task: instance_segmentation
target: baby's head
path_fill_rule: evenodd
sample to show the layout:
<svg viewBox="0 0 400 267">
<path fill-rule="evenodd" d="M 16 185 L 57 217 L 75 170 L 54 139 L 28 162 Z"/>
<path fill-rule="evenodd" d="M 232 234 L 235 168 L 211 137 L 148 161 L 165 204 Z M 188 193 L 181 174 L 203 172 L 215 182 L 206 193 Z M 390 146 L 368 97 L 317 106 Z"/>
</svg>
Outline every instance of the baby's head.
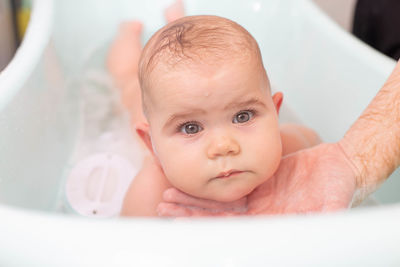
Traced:
<svg viewBox="0 0 400 267">
<path fill-rule="evenodd" d="M 234 22 L 224 18 L 213 16 L 191 16 L 177 20 L 167 25 L 154 34 L 144 48 L 139 65 L 139 78 L 142 91 L 144 112 L 150 125 L 138 125 L 137 131 L 157 159 L 170 183 L 177 188 L 193 196 L 220 201 L 233 201 L 245 196 L 273 175 L 279 165 L 282 149 L 277 115 L 282 99 L 282 94 L 278 93 L 272 96 L 267 75 L 263 65 L 259 48 L 254 38 L 242 27 Z"/>
</svg>

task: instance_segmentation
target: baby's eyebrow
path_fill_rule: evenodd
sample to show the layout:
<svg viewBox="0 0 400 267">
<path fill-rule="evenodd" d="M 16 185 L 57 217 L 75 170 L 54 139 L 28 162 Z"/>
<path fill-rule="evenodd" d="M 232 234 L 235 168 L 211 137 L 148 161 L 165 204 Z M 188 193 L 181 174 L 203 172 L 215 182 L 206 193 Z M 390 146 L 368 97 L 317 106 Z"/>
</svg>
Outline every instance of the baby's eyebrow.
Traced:
<svg viewBox="0 0 400 267">
<path fill-rule="evenodd" d="M 188 111 L 175 113 L 170 116 L 167 120 L 164 127 L 166 127 L 176 120 L 177 120 L 189 117 L 200 114 L 204 114 L 207 113 L 206 111 L 202 109 L 194 108 L 195 109 L 191 109 Z"/>
<path fill-rule="evenodd" d="M 256 98 L 251 98 L 251 99 L 240 101 L 234 101 L 225 106 L 224 110 L 227 110 L 235 108 L 239 106 L 240 107 L 253 105 L 257 105 L 266 108 L 266 107 L 265 103 L 260 100 Z"/>
<path fill-rule="evenodd" d="M 188 111 L 180 112 L 172 114 L 167 120 L 163 128 L 165 128 L 172 124 L 174 121 L 187 118 L 192 116 L 199 115 L 203 115 L 207 113 L 207 111 L 203 109 L 197 108 L 192 108 Z M 243 107 L 247 106 L 256 105 L 266 108 L 266 105 L 260 100 L 256 98 L 251 98 L 251 99 L 240 101 L 234 101 L 230 103 L 224 107 L 224 110 L 227 110 L 239 107 Z"/>
</svg>

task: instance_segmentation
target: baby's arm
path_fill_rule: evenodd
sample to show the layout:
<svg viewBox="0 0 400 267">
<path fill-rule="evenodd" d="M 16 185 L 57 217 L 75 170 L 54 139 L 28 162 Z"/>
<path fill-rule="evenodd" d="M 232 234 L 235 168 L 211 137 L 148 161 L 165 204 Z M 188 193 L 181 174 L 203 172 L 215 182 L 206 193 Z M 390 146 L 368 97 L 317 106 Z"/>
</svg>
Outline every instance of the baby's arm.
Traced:
<svg viewBox="0 0 400 267">
<path fill-rule="evenodd" d="M 309 148 L 318 144 L 321 143 L 321 139 L 313 130 L 302 125 L 297 124 L 293 124 L 287 123 L 280 126 L 283 151 L 283 156 L 303 149 Z"/>
<path fill-rule="evenodd" d="M 156 207 L 162 200 L 162 194 L 166 189 L 171 187 L 160 167 L 155 163 L 153 156 L 149 155 L 145 157 L 142 168 L 132 182 L 125 196 L 125 197 L 121 213 L 122 216 L 157 216 Z"/>
</svg>

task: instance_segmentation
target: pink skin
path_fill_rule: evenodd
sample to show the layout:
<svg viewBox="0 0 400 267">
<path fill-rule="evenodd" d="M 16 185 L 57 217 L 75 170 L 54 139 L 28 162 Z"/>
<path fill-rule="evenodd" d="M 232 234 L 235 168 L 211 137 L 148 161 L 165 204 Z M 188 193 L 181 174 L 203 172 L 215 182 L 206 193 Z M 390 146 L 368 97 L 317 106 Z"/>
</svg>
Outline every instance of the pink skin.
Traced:
<svg viewBox="0 0 400 267">
<path fill-rule="evenodd" d="M 180 18 L 184 16 L 184 6 L 182 0 L 176 0 L 171 6 L 167 7 L 164 13 L 166 19 L 168 23 Z"/>
<path fill-rule="evenodd" d="M 130 21 L 121 23 L 116 37 L 110 48 L 109 54 L 107 58 L 107 66 L 110 73 L 113 77 L 119 88 L 125 87 L 127 82 L 129 82 L 132 78 L 132 76 L 136 76 L 138 72 L 138 67 L 137 63 L 139 60 L 142 48 L 142 44 L 140 38 L 143 26 L 140 21 Z"/>
<path fill-rule="evenodd" d="M 136 127 L 139 135 L 151 152 L 154 146 L 149 140 L 149 127 L 147 121 L 142 112 L 140 90 L 137 77 L 137 63 L 142 47 L 140 41 L 142 26 L 140 22 L 130 22 L 122 24 L 115 42 L 111 47 L 110 53 L 107 61 L 107 65 L 116 84 L 120 88 L 122 101 L 125 106 L 132 114 L 132 122 Z M 127 215 L 156 216 L 156 206 L 162 201 L 162 193 L 171 186 L 165 175 L 160 163 L 164 161 L 164 166 L 174 166 L 174 163 L 165 163 L 170 157 L 165 155 L 161 159 L 157 156 L 147 155 L 143 167 L 131 185 L 126 196 L 122 214 Z M 181 180 L 180 175 L 172 175 L 175 185 L 179 188 L 198 196 L 216 200 L 234 201 L 224 204 L 210 200 L 202 200 L 197 203 L 199 207 L 203 203 L 214 211 L 221 207 L 225 211 L 243 213 L 247 199 L 244 195 L 251 191 L 264 180 L 254 180 L 254 183 L 248 184 L 244 183 L 243 186 L 231 186 L 231 191 L 223 195 L 217 193 L 222 191 L 219 187 L 230 180 L 239 181 L 243 174 L 228 173 L 228 177 L 215 179 L 220 181 L 220 185 L 214 183 L 214 189 L 202 186 L 202 179 L 196 179 L 198 186 L 193 187 L 185 182 L 186 178 Z M 284 155 L 303 148 L 312 146 L 320 142 L 314 132 L 304 127 L 297 125 L 282 125 L 280 129 Z M 265 99 L 271 115 L 273 110 L 278 113 L 282 100 L 282 94 L 278 93 Z M 180 4 L 173 5 L 166 13 L 167 20 L 173 20 L 183 15 L 180 0 Z M 223 128 L 225 133 L 233 132 L 226 127 L 234 127 L 231 122 L 233 114 L 226 114 L 229 116 L 210 116 L 213 119 L 226 117 L 228 123 L 217 131 L 211 132 L 220 133 Z M 221 149 L 229 148 L 233 143 L 215 144 L 215 149 L 210 150 L 216 155 L 224 153 Z M 215 169 L 211 176 L 216 177 L 227 174 L 223 172 L 236 169 L 232 168 Z M 154 133 L 155 145 L 159 151 L 161 146 L 166 142 L 157 141 L 161 138 Z M 269 178 L 276 169 L 271 163 L 272 169 L 262 170 L 267 173 L 261 177 Z M 230 73 L 228 79 L 219 79 L 228 83 L 232 77 L 239 77 L 240 75 Z M 211 103 L 199 87 L 198 93 L 203 96 L 206 104 Z M 269 138 L 261 138 L 259 142 L 267 141 L 272 144 L 277 143 Z M 276 129 L 277 123 L 271 121 L 265 124 Z M 166 148 L 161 151 L 174 151 L 178 148 Z M 189 173 L 181 176 L 185 178 L 192 176 L 188 167 Z M 211 92 L 225 95 L 230 95 L 221 91 Z M 268 153 L 269 158 L 279 158 L 279 156 L 273 157 Z M 217 125 L 211 119 L 210 125 Z M 257 164 L 263 167 L 269 164 Z M 220 96 L 214 99 L 225 99 Z M 228 149 L 228 153 L 232 153 L 232 149 Z M 268 130 L 267 134 L 275 131 Z M 217 108 L 219 103 L 214 103 Z M 195 100 L 200 98 L 193 96 Z M 199 106 L 205 106 L 201 102 Z M 274 135 L 274 139 L 280 139 Z M 194 99 L 189 102 L 195 103 Z M 255 156 L 248 155 L 247 158 Z"/>
<path fill-rule="evenodd" d="M 114 81 L 115 85 L 120 92 L 121 101 L 124 107 L 131 112 L 131 120 L 135 123 L 146 121 L 141 108 L 141 95 L 138 78 L 138 63 L 142 49 L 142 46 L 140 38 L 143 26 L 140 22 L 136 21 L 126 22 L 121 24 L 115 40 L 111 46 L 109 54 L 107 58 L 107 67 Z M 139 141 L 143 146 L 144 149 L 144 145 Z"/>
<path fill-rule="evenodd" d="M 138 196 L 146 188 L 144 195 L 149 195 L 148 191 L 158 187 L 157 195 L 164 191 L 163 198 L 164 202 L 159 204 L 161 198 L 152 199 L 144 202 L 136 201 L 141 204 L 138 208 L 147 209 L 131 212 L 127 209 L 125 215 L 143 214 L 154 215 L 153 209 L 158 205 L 158 214 L 165 216 L 216 216 L 297 213 L 325 211 L 333 211 L 347 208 L 351 203 L 355 191 L 359 189 L 369 193 L 380 183 L 398 166 L 400 161 L 398 156 L 399 132 L 397 128 L 399 124 L 397 109 L 393 107 L 393 103 L 398 103 L 400 98 L 397 88 L 400 80 L 400 62 L 392 75 L 376 98 L 366 110 L 363 115 L 348 132 L 343 140 L 334 144 L 323 144 L 290 154 L 290 153 L 312 145 L 319 142 L 312 133 L 306 133 L 311 141 L 306 144 L 301 142 L 290 142 L 296 146 L 285 149 L 285 139 L 290 140 L 284 136 L 293 136 L 294 131 L 288 134 L 281 131 L 284 154 L 288 154 L 281 161 L 279 168 L 271 178 L 262 184 L 245 197 L 233 202 L 223 203 L 216 201 L 193 197 L 172 188 L 165 191 L 170 185 L 166 181 L 162 171 L 158 166 L 158 162 L 152 157 L 146 158 L 144 167 L 141 173 L 144 178 L 145 183 L 134 186 L 130 196 Z M 124 48 L 120 48 L 123 57 L 109 58 L 110 71 L 118 84 L 126 91 L 124 84 L 135 84 L 136 75 L 133 64 L 134 60 L 127 63 Z M 119 64 L 126 65 L 134 79 L 124 79 L 123 71 L 116 71 Z M 137 37 L 126 45 L 134 48 L 140 39 L 139 34 L 132 34 Z M 128 107 L 131 101 L 138 101 L 138 97 L 122 97 Z M 129 207 L 134 202 L 127 196 L 124 207 Z M 133 58 L 139 57 L 140 49 L 133 49 Z M 139 116 L 132 123 L 147 121 Z M 121 46 L 128 39 L 121 38 Z M 382 129 L 393 135 L 383 134 Z M 387 116 L 392 112 L 396 112 L 393 116 Z M 137 92 L 139 87 L 132 86 Z M 134 26 L 132 32 L 137 32 Z M 141 106 L 136 104 L 132 107 Z"/>
<path fill-rule="evenodd" d="M 142 111 L 141 94 L 138 79 L 138 64 L 142 49 L 141 36 L 143 26 L 141 22 L 137 21 L 129 21 L 121 23 L 116 38 L 112 44 L 107 59 L 106 65 L 116 85 L 120 91 L 122 104 L 129 110 L 131 110 L 133 126 L 138 123 L 147 121 L 144 116 Z M 184 8 L 181 0 L 177 0 L 163 12 L 168 23 L 184 16 Z"/>
<path fill-rule="evenodd" d="M 165 71 L 164 66 L 158 67 L 152 72 L 151 77 L 153 86 L 150 90 L 151 98 L 148 115 L 150 126 L 144 125 L 140 127 L 142 137 L 157 159 L 166 176 L 173 186 L 194 196 L 227 202 L 240 199 L 273 175 L 279 164 L 282 153 L 281 139 L 277 111 L 282 98 L 281 92 L 271 96 L 265 71 L 256 60 L 247 59 L 236 62 L 232 61 L 224 62 L 217 66 L 202 64 L 192 66 L 189 70 L 183 69 Z M 184 124 L 200 127 L 200 131 L 194 134 L 189 134 L 184 131 Z M 242 121 L 236 120 L 239 115 L 247 118 Z M 177 116 L 185 113 L 184 117 Z"/>
<path fill-rule="evenodd" d="M 345 209 L 349 207 L 356 188 L 355 172 L 339 144 L 322 144 L 317 146 L 291 154 L 283 158 L 275 175 L 251 193 L 245 199 L 231 203 L 223 203 L 195 198 L 173 188 L 167 190 L 163 195 L 164 202 L 158 205 L 158 214 L 162 216 L 182 217 L 199 216 L 223 216 L 296 213 L 325 212 Z"/>
<path fill-rule="evenodd" d="M 223 203 L 195 198 L 172 188 L 163 193 L 164 202 L 159 204 L 158 213 L 163 216 L 228 216 L 244 214 L 252 215 L 263 214 L 300 213 L 307 212 L 334 211 L 344 209 L 351 205 L 353 199 L 355 203 L 361 201 L 378 187 L 400 164 L 400 132 L 399 128 L 400 120 L 398 105 L 400 101 L 400 60 L 394 70 L 382 88 L 363 113 L 339 142 L 331 144 L 321 144 L 309 149 L 296 152 L 283 158 L 279 168 L 273 177 L 255 190 L 240 202 L 230 203 Z M 243 211 L 234 211 L 235 208 Z"/>
</svg>

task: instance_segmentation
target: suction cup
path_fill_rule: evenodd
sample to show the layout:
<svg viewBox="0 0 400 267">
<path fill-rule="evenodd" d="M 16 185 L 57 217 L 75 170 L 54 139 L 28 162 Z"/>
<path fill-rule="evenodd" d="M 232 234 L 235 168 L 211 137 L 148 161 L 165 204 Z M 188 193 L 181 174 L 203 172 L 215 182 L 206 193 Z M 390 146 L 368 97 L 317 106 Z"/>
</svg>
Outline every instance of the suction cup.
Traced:
<svg viewBox="0 0 400 267">
<path fill-rule="evenodd" d="M 126 159 L 116 154 L 106 153 L 102 153 L 93 155 L 81 161 L 75 166 L 67 180 L 66 189 L 66 193 L 67 199 L 72 208 L 78 213 L 82 215 L 94 217 L 112 217 L 118 215 L 120 212 L 124 196 L 135 174 L 135 170 L 130 162 Z"/>
</svg>

